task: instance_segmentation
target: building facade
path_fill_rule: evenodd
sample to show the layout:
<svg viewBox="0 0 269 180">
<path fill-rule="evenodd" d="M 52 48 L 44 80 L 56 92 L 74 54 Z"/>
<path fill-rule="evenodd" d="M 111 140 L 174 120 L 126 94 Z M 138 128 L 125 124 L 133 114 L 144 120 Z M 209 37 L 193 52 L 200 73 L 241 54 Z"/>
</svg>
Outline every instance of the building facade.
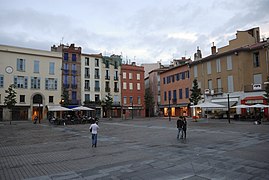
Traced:
<svg viewBox="0 0 269 180">
<path fill-rule="evenodd" d="M 70 107 L 75 107 L 81 105 L 81 47 L 75 47 L 75 44 L 68 45 L 64 45 L 62 44 L 57 47 L 55 45 L 51 47 L 51 51 L 57 52 L 61 52 L 62 54 L 62 95 L 64 91 L 67 91 L 69 96 L 68 102 L 64 102 Z"/>
<path fill-rule="evenodd" d="M 40 120 L 46 119 L 47 113 L 46 106 L 51 105 L 58 105 L 61 100 L 61 84 L 62 80 L 61 76 L 62 60 L 62 53 L 39 50 L 17 47 L 2 45 L 0 45 L 0 116 L 0 120 L 33 120 L 34 116 L 38 116 Z M 16 100 L 15 108 L 11 111 L 5 107 L 4 100 L 7 95 L 5 92 L 11 84 L 15 84 Z"/>
<path fill-rule="evenodd" d="M 266 104 L 266 100 L 263 95 L 265 87 L 264 83 L 267 81 L 269 65 L 268 64 L 268 47 L 269 43 L 268 39 L 260 41 L 259 33 L 259 28 L 255 28 L 244 31 L 237 31 L 236 38 L 230 41 L 228 46 L 220 48 L 216 52 L 216 46 L 213 45 L 211 49 L 212 53 L 211 55 L 192 62 L 190 65 L 191 69 L 191 82 L 196 78 L 203 94 L 204 100 L 224 105 L 227 107 L 222 109 L 222 112 L 214 113 L 215 116 L 227 117 L 228 103 L 228 97 L 230 106 L 244 104 L 252 105 L 257 103 Z M 247 114 L 246 110 L 238 109 L 231 109 L 231 117 L 237 114 L 245 115 Z M 265 109 L 265 115 L 268 115 L 267 109 Z M 248 112 L 248 114 L 255 113 L 253 112 Z M 213 114 L 214 111 L 210 112 Z"/>
<path fill-rule="evenodd" d="M 137 64 L 134 63 L 130 64 L 123 64 L 121 68 L 121 92 L 122 100 L 121 98 L 122 106 L 122 110 L 123 118 L 130 119 L 130 118 L 139 117 L 145 117 L 145 104 L 144 100 L 145 92 L 144 71 L 144 67 L 140 66 L 136 66 L 136 65 Z"/>
<path fill-rule="evenodd" d="M 188 63 L 190 62 L 190 59 L 185 59 L 184 57 L 183 62 L 182 62 L 178 64 L 174 67 L 172 67 L 167 70 L 160 73 L 161 87 L 161 105 L 160 107 L 162 111 L 164 116 L 173 116 L 171 117 L 178 116 L 189 116 L 190 114 L 189 103 L 191 83 L 190 78 L 189 67 Z"/>
</svg>

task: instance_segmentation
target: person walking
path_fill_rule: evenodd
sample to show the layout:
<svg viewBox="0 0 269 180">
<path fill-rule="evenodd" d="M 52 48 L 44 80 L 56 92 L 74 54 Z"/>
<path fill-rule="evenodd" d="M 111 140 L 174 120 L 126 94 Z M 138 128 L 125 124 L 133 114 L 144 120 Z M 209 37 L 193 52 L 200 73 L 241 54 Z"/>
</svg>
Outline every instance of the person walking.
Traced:
<svg viewBox="0 0 269 180">
<path fill-rule="evenodd" d="M 183 120 L 182 123 L 183 121 L 182 130 L 183 130 L 181 138 L 183 138 L 183 133 L 184 135 L 184 139 L 186 139 L 187 123 L 185 116 L 184 118 L 183 116 Z"/>
<path fill-rule="evenodd" d="M 180 133 L 181 133 L 183 124 L 182 118 L 181 115 L 177 121 L 177 128 L 178 130 L 177 139 L 179 139 Z"/>
<path fill-rule="evenodd" d="M 98 124 L 95 122 L 89 127 L 89 128 L 92 134 L 92 147 L 97 147 L 97 132 L 99 128 Z"/>
</svg>

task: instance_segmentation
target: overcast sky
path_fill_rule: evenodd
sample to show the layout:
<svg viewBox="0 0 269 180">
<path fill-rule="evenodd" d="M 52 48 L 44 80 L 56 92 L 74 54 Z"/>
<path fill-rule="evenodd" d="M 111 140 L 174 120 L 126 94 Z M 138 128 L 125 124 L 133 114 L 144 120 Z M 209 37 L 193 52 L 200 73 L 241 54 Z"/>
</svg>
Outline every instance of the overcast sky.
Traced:
<svg viewBox="0 0 269 180">
<path fill-rule="evenodd" d="M 180 58 L 184 56 L 193 59 L 193 55 L 199 45 L 204 57 L 210 54 L 210 47 L 214 41 L 217 48 L 227 45 L 229 40 L 234 39 L 237 30 L 246 30 L 255 27 L 260 27 L 260 32 L 262 37 L 269 37 L 269 0 L 203 0 L 96 0 L 5 0 L 0 0 L 0 44 L 47 50 L 54 44 L 59 45 L 60 43 L 69 44 L 74 43 L 78 46 L 82 47 L 84 53 L 103 53 L 103 55 L 118 54 L 123 56 L 123 60 L 129 59 L 134 60 L 139 64 L 144 63 L 153 63 L 161 60 L 164 64 L 170 61 L 174 58 Z"/>
</svg>

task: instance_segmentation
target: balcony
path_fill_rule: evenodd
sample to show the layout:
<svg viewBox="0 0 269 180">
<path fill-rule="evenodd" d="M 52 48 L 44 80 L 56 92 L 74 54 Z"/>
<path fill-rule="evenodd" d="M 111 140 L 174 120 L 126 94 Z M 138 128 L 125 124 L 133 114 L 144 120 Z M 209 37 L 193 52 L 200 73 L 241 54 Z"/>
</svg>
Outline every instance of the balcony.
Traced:
<svg viewBox="0 0 269 180">
<path fill-rule="evenodd" d="M 253 84 L 251 85 L 245 85 L 244 88 L 244 92 L 252 92 L 265 91 L 265 89 L 266 85 L 262 84 Z"/>
<path fill-rule="evenodd" d="M 84 90 L 86 91 L 90 91 L 90 87 L 85 87 Z"/>
<path fill-rule="evenodd" d="M 114 80 L 118 81 L 119 78 L 114 76 Z"/>
<path fill-rule="evenodd" d="M 90 74 L 85 74 L 84 77 L 86 78 L 90 78 Z"/>
<path fill-rule="evenodd" d="M 96 78 L 94 79 L 99 79 L 101 77 L 98 75 L 93 76 Z"/>
<path fill-rule="evenodd" d="M 100 92 L 100 87 L 95 87 L 95 91 L 98 92 Z"/>
<path fill-rule="evenodd" d="M 108 87 L 106 87 L 105 90 L 105 92 L 110 92 L 110 88 Z"/>
<path fill-rule="evenodd" d="M 119 92 L 119 88 L 114 88 L 114 92 Z"/>
<path fill-rule="evenodd" d="M 106 80 L 110 80 L 110 76 L 105 76 L 105 78 Z"/>
<path fill-rule="evenodd" d="M 71 87 L 73 89 L 77 89 L 77 84 L 72 84 Z"/>
</svg>

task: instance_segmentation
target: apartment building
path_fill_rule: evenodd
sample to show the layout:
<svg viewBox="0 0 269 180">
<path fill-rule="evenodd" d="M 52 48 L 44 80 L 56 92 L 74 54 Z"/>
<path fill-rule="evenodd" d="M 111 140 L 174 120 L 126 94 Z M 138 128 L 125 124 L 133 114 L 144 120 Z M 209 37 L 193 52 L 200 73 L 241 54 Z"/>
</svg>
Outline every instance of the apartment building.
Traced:
<svg viewBox="0 0 269 180">
<path fill-rule="evenodd" d="M 63 91 L 67 91 L 69 96 L 68 103 L 64 102 L 70 107 L 75 107 L 81 105 L 81 47 L 76 47 L 75 44 L 68 45 L 64 45 L 62 44 L 57 47 L 55 45 L 51 47 L 51 51 L 57 52 L 61 52 L 62 54 L 62 93 L 63 95 Z"/>
<path fill-rule="evenodd" d="M 161 87 L 160 91 L 161 97 L 161 103 L 160 108 L 163 113 L 164 116 L 186 116 L 190 115 L 189 104 L 190 93 L 191 83 L 190 78 L 189 65 L 190 59 L 187 59 L 183 58 L 180 60 L 176 60 L 172 63 L 176 65 L 169 68 L 169 69 L 160 73 Z"/>
<path fill-rule="evenodd" d="M 245 31 L 237 31 L 235 39 L 229 41 L 229 44 L 216 50 L 216 45 L 211 47 L 212 54 L 204 58 L 199 59 L 190 63 L 190 67 L 191 81 L 196 78 L 204 96 L 204 101 L 208 101 L 221 104 L 227 106 L 223 110 L 223 117 L 228 109 L 228 97 L 230 106 L 237 104 L 246 104 L 250 105 L 258 103 L 267 104 L 266 100 L 263 95 L 265 87 L 264 83 L 265 83 L 269 74 L 268 69 L 269 69 L 268 58 L 268 49 L 269 43 L 268 39 L 260 40 L 260 33 L 259 28 L 253 28 Z M 241 109 L 231 109 L 231 115 L 240 114 L 245 114 L 247 110 Z M 267 109 L 265 109 L 265 115 L 269 115 Z"/>
<path fill-rule="evenodd" d="M 144 100 L 145 92 L 144 71 L 144 67 L 140 66 L 137 66 L 134 62 L 131 64 L 123 64 L 121 68 L 121 82 L 122 108 L 123 118 L 128 118 L 141 117 L 145 117 L 145 105 Z"/>
<path fill-rule="evenodd" d="M 120 55 L 114 55 L 114 54 L 110 56 L 103 56 L 101 64 L 101 75 L 102 73 L 101 80 L 101 98 L 104 103 L 106 96 L 110 96 L 113 99 L 112 110 L 107 109 L 103 104 L 103 117 L 107 117 L 110 113 L 107 111 L 111 111 L 111 117 L 121 117 L 121 102 L 120 104 L 121 98 L 121 91 L 120 87 L 121 81 L 120 76 L 119 76 L 121 72 L 122 59 Z"/>
<path fill-rule="evenodd" d="M 61 84 L 62 80 L 61 76 L 62 60 L 62 54 L 57 52 L 53 52 L 12 46 L 0 45 L 0 120 L 33 120 L 34 116 L 38 116 L 40 120 L 46 119 L 47 115 L 47 110 L 46 106 L 51 105 L 58 105 L 61 100 Z M 15 84 L 16 98 L 17 103 L 11 113 L 4 104 L 4 100 L 7 95 L 5 92 L 11 84 Z"/>
<path fill-rule="evenodd" d="M 101 53 L 99 54 L 88 54 L 82 53 L 81 58 L 81 104 L 95 109 L 95 116 L 97 117 L 101 117 L 102 112 L 101 101 L 101 87 L 100 89 L 101 80 L 100 78 L 102 77 L 101 72 L 101 67 L 102 59 L 103 57 Z"/>
</svg>

